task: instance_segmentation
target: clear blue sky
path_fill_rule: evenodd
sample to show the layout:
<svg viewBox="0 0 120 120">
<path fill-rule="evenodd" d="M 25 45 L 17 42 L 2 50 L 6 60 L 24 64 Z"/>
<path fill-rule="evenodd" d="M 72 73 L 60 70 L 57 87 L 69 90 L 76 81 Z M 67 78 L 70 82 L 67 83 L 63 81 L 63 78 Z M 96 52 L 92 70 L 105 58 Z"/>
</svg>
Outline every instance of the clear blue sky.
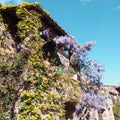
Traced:
<svg viewBox="0 0 120 120">
<path fill-rule="evenodd" d="M 50 14 L 58 23 L 64 29 L 71 35 L 73 35 L 79 43 L 85 43 L 83 42 L 94 40 L 92 41 L 97 41 L 97 45 L 93 48 L 89 55 L 89 58 L 94 59 L 105 65 L 106 70 L 104 79 L 101 81 L 105 84 L 109 84 L 116 85 L 120 82 L 120 0 L 38 0 L 38 2 L 40 2 L 44 9 L 46 9 Z M 0 0 L 3 4 L 12 3 L 18 4 L 19 3 L 23 2 L 24 0 L 13 0 Z M 31 2 L 35 2 L 35 0 L 25 0 Z"/>
</svg>

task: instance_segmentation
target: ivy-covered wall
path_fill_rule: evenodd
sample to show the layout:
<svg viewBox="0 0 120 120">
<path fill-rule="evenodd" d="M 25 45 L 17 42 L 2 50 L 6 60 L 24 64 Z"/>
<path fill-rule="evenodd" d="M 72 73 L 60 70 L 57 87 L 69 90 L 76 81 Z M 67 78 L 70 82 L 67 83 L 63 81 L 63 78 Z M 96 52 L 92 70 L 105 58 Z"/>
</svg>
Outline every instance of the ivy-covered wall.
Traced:
<svg viewBox="0 0 120 120">
<path fill-rule="evenodd" d="M 35 7 L 39 4 L 25 2 L 17 6 L 9 5 L 4 6 L 0 7 L 0 99 L 1 97 L 0 104 L 0 120 L 11 120 L 15 119 L 20 120 L 63 120 L 67 111 L 65 111 L 65 103 L 70 102 L 78 102 L 81 92 L 80 86 L 80 82 L 72 79 L 72 78 L 75 73 L 75 71 L 71 69 L 67 70 L 64 69 L 64 66 L 57 66 L 52 63 L 52 65 L 49 60 L 44 60 L 43 56 L 44 56 L 45 52 L 43 52 L 43 48 L 46 42 L 39 34 L 39 29 L 43 27 L 41 20 L 41 16 L 47 13 L 44 11 L 38 12 Z M 10 15 L 13 9 L 16 20 L 15 24 L 16 29 L 15 31 L 15 35 L 11 34 L 10 26 L 10 22 L 6 22 L 7 20 L 7 15 L 5 20 L 3 16 L 11 10 Z"/>
</svg>

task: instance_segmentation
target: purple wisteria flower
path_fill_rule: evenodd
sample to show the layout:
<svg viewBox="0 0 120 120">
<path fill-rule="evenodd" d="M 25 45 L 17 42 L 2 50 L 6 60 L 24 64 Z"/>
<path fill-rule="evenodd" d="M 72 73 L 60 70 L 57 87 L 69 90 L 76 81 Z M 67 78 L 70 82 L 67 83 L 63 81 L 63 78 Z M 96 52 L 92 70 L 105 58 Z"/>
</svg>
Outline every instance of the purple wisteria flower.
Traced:
<svg viewBox="0 0 120 120">
<path fill-rule="evenodd" d="M 75 42 L 75 38 L 67 35 L 64 36 L 56 37 L 55 36 L 54 41 L 57 46 L 61 46 L 65 48 L 65 50 L 66 50 L 70 51 L 71 55 L 70 63 L 76 63 L 75 65 L 78 65 L 77 63 L 81 63 L 79 64 L 80 66 L 79 70 L 78 68 L 80 75 L 85 76 L 82 78 L 86 78 L 86 80 L 83 80 L 80 76 L 81 83 L 81 87 L 84 93 L 82 98 L 80 102 L 80 105 L 77 105 L 76 108 L 77 111 L 81 108 L 85 106 L 93 107 L 94 108 L 99 111 L 101 107 L 105 105 L 106 96 L 102 96 L 98 94 L 100 93 L 98 92 L 102 84 L 100 81 L 103 77 L 103 73 L 105 70 L 103 65 L 94 60 L 85 59 L 91 49 L 91 47 L 95 45 L 97 43 L 92 41 L 91 41 L 84 44 L 78 45 L 76 41 Z M 71 59 L 73 58 L 78 58 L 76 59 Z M 76 62 L 73 61 L 76 60 Z M 87 82 L 88 81 L 90 82 Z"/>
<path fill-rule="evenodd" d="M 89 51 L 92 49 L 90 48 L 96 44 L 97 43 L 92 41 L 88 42 L 87 42 L 83 45 L 78 45 L 75 39 L 76 38 L 70 37 L 72 36 L 64 35 L 66 36 L 55 37 L 54 40 L 55 44 L 59 46 L 60 45 L 62 45 L 65 49 L 70 50 L 73 54 L 73 52 L 77 54 L 78 54 L 83 57 L 87 56 L 88 52 Z"/>
<path fill-rule="evenodd" d="M 89 41 L 89 42 L 84 43 L 86 44 L 80 45 L 78 47 L 79 54 L 83 57 L 85 57 L 89 54 L 87 53 L 92 49 L 90 48 L 96 44 L 97 43 L 93 41 Z"/>
<path fill-rule="evenodd" d="M 54 40 L 55 44 L 59 46 L 60 45 L 61 45 L 66 49 L 71 51 L 72 52 L 76 51 L 76 50 L 78 46 L 78 45 L 74 38 L 70 36 L 66 35 L 66 36 L 55 37 Z"/>
<path fill-rule="evenodd" d="M 99 111 L 101 108 L 102 107 L 106 105 L 106 102 L 105 102 L 108 98 L 108 97 L 101 95 L 97 95 L 93 93 L 87 93 L 83 95 L 81 102 L 81 106 L 85 106 L 92 107 L 97 110 Z"/>
<path fill-rule="evenodd" d="M 95 83 L 97 83 L 95 84 L 99 87 L 103 84 L 99 81 L 103 78 L 103 74 L 105 70 L 103 65 L 94 60 L 89 60 L 88 59 L 87 64 L 84 70 L 83 69 L 83 73 L 87 78 L 87 79 Z"/>
</svg>

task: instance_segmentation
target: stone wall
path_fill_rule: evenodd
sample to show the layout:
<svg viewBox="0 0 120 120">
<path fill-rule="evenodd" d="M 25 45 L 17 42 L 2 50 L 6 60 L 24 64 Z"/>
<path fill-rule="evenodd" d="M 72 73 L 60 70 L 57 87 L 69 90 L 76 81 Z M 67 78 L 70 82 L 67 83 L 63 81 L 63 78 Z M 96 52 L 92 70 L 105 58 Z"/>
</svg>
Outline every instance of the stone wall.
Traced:
<svg viewBox="0 0 120 120">
<path fill-rule="evenodd" d="M 90 112 L 90 120 L 114 120 L 113 107 L 112 109 L 113 105 L 112 100 L 109 99 L 107 102 L 107 105 L 102 109 L 98 112 L 94 109 L 91 109 Z"/>
</svg>

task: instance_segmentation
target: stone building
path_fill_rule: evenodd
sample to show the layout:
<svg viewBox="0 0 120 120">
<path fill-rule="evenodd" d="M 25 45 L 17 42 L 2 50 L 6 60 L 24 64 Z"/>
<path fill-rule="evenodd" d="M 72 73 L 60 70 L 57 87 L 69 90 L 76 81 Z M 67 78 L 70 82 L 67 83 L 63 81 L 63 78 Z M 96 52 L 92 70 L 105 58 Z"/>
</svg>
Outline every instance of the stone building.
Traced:
<svg viewBox="0 0 120 120">
<path fill-rule="evenodd" d="M 112 102 L 115 103 L 120 102 L 120 85 L 114 86 L 116 85 L 105 85 L 102 87 L 105 93 L 106 94 L 111 96 L 112 98 Z"/>
<path fill-rule="evenodd" d="M 59 96 L 56 88 L 47 86 L 43 86 L 47 89 L 48 88 L 50 89 L 45 93 L 43 93 L 46 89 L 42 89 L 43 96 L 41 97 L 37 92 L 33 93 L 37 88 L 41 81 L 32 81 L 35 77 L 39 80 L 40 75 L 39 71 L 44 71 L 44 67 L 41 63 L 45 64 L 46 70 L 48 67 L 51 71 L 55 71 L 59 65 L 63 65 L 67 69 L 70 65 L 74 68 L 74 57 L 70 60 L 70 51 L 65 52 L 65 49 L 56 48 L 55 44 L 53 43 L 53 39 L 57 37 L 64 36 L 69 36 L 50 16 L 38 3 L 25 3 L 18 6 L 0 6 L 0 41 L 0 54 L 1 60 L 4 59 L 5 65 L 1 65 L 4 70 L 5 78 L 0 72 L 1 85 L 0 92 L 0 96 L 2 99 L 5 95 L 7 100 L 5 101 L 0 100 L 0 110 L 5 107 L 6 112 L 4 115 L 7 120 L 12 119 L 19 114 L 19 105 L 23 102 L 29 102 L 24 105 L 20 112 L 23 112 L 26 104 L 31 105 L 29 100 L 33 99 L 34 103 L 32 105 L 35 106 L 30 109 L 35 108 L 34 113 L 39 119 L 40 114 L 40 110 L 44 108 L 45 110 L 49 108 L 54 106 L 59 109 L 52 110 L 55 112 L 54 117 L 57 117 L 55 110 L 59 112 L 60 107 L 52 103 L 56 102 L 54 92 L 56 92 L 57 98 L 60 99 L 71 96 L 71 93 L 75 98 L 77 92 L 80 94 L 80 90 L 77 81 L 77 75 L 75 74 L 72 79 L 77 84 L 73 85 L 73 81 L 71 83 L 69 82 L 65 83 L 64 90 L 63 92 L 63 97 Z M 93 109 L 90 110 L 90 120 L 114 120 L 112 109 L 112 102 L 108 101 L 109 106 L 103 109 L 99 113 Z M 66 114 L 65 118 L 69 120 L 71 115 L 75 112 L 76 101 L 69 101 L 65 103 Z M 30 55 L 31 61 L 24 55 L 25 62 L 22 63 L 21 67 L 15 64 L 17 59 L 18 64 L 20 64 L 22 60 L 18 58 L 20 54 L 30 50 L 32 51 Z M 45 112 L 41 115 L 48 120 L 54 120 L 50 115 L 54 113 L 50 113 L 47 115 L 43 115 L 49 111 Z M 46 80 L 50 84 L 47 80 L 47 77 L 50 77 L 50 80 L 53 79 L 49 74 L 42 74 L 43 79 L 46 84 Z M 28 109 L 28 105 L 24 114 L 22 115 L 27 117 L 31 115 L 31 110 Z M 46 106 L 46 99 L 44 96 L 49 98 L 53 97 L 53 101 Z M 41 38 L 44 40 L 44 46 L 42 46 L 43 58 L 41 58 L 41 55 L 37 56 L 41 51 L 40 45 L 43 44 Z M 29 75 L 33 75 L 32 80 L 24 78 L 26 74 Z M 11 68 L 6 70 L 6 67 L 10 67 L 11 63 L 15 70 L 13 72 Z M 35 95 L 40 99 L 34 100 L 32 95 Z M 80 118 L 75 116 L 73 120 L 79 120 Z M 11 56 L 18 56 L 15 58 L 11 61 Z M 33 69 L 34 68 L 36 69 L 29 73 L 29 70 Z M 36 120 L 31 117 L 30 116 L 31 120 Z M 7 87 L 6 88 L 6 83 L 9 83 Z M 27 61 L 30 61 L 29 65 L 28 65 Z M 70 84 L 70 87 L 67 86 L 68 83 Z M 113 92 L 109 92 L 110 94 L 114 94 Z M 42 59 L 40 62 L 38 58 Z M 56 87 L 61 90 L 59 86 Z M 31 62 L 32 60 L 34 60 L 34 63 Z M 23 96 L 20 98 L 21 93 Z M 64 83 L 59 85 L 62 86 Z M 40 103 L 42 100 L 43 104 Z M 84 117 L 83 115 L 83 120 L 85 120 Z M 36 41 L 39 39 L 41 41 Z M 12 94 L 10 90 L 12 89 Z M 36 46 L 36 42 L 38 42 L 37 44 Z M 21 113 L 18 117 L 20 117 Z M 48 92 L 51 91 L 51 93 Z M 39 107 L 39 109 L 36 108 Z M 38 68 L 39 65 L 39 70 Z M 61 101 L 56 101 L 59 102 Z M 61 104 L 63 103 L 58 103 Z"/>
<path fill-rule="evenodd" d="M 110 96 L 112 98 L 107 101 L 107 105 L 104 111 L 101 115 L 101 117 L 102 119 L 100 120 L 114 120 L 113 107 L 114 104 L 120 102 L 120 86 L 118 85 L 119 86 L 109 85 L 103 85 L 102 88 L 101 92 L 106 95 Z"/>
<path fill-rule="evenodd" d="M 69 66 L 69 54 L 64 53 L 64 49 L 56 48 L 55 44 L 53 43 L 53 39 L 56 37 L 68 35 L 50 16 L 40 5 L 39 3 L 30 3 L 26 2 L 17 6 L 13 5 L 0 6 L 0 99 L 0 119 L 8 120 L 17 118 L 17 120 L 23 120 L 24 118 L 27 120 L 37 120 L 41 119 L 48 120 L 52 120 L 56 119 L 59 120 L 63 120 L 62 116 L 64 115 L 65 109 L 67 110 L 68 104 L 65 100 L 67 99 L 69 100 L 78 98 L 81 91 L 79 86 L 80 82 L 74 80 L 66 74 L 63 73 L 65 77 L 60 78 L 59 74 L 56 78 L 55 74 L 57 73 L 56 71 L 63 72 L 62 67 L 64 65 L 67 69 Z M 75 104 L 72 108 L 72 112 L 75 108 L 76 102 L 70 102 Z M 61 66 L 59 70 L 57 66 Z M 69 82 L 69 88 L 67 86 Z M 43 87 L 42 89 L 39 87 Z"/>
</svg>

